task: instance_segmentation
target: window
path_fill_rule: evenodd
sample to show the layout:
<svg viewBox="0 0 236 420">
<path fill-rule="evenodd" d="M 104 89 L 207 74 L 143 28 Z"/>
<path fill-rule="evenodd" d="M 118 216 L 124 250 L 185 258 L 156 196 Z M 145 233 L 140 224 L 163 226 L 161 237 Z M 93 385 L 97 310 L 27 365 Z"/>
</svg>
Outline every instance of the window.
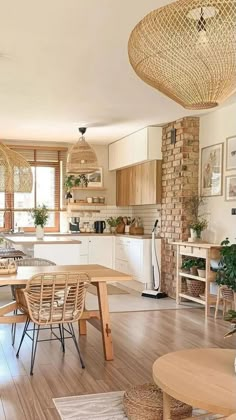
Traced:
<svg viewBox="0 0 236 420">
<path fill-rule="evenodd" d="M 53 149 L 41 149 L 37 150 L 29 149 L 21 149 L 13 148 L 24 156 L 31 164 L 33 175 L 33 188 L 31 193 L 18 193 L 10 194 L 0 193 L 0 228 L 10 229 L 11 228 L 23 228 L 28 231 L 34 231 L 34 225 L 29 210 L 43 204 L 47 206 L 50 211 L 48 221 L 46 226 L 46 230 L 51 231 L 60 231 L 59 220 L 60 203 L 62 202 L 62 182 L 59 181 L 64 175 L 66 156 L 66 150 L 60 151 Z"/>
</svg>

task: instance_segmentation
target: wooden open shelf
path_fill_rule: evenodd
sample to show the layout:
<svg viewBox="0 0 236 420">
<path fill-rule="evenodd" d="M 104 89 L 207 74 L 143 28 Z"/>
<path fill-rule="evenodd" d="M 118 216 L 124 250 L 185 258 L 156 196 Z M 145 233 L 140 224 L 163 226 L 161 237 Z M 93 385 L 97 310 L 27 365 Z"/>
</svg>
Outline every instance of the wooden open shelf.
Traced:
<svg viewBox="0 0 236 420">
<path fill-rule="evenodd" d="M 198 280 L 204 282 L 206 282 L 206 279 L 198 276 L 187 273 L 181 272 L 178 274 L 182 277 L 192 279 Z"/>
<path fill-rule="evenodd" d="M 106 188 L 102 187 L 72 187 L 71 190 L 75 190 L 88 191 L 106 191 Z"/>
<path fill-rule="evenodd" d="M 87 206 L 104 206 L 107 204 L 103 203 L 91 203 L 83 202 L 80 202 L 76 203 L 68 203 L 68 206 L 72 207 Z"/>
<path fill-rule="evenodd" d="M 201 299 L 200 297 L 196 297 L 189 295 L 185 293 L 179 293 L 180 298 L 181 297 L 195 302 L 198 303 L 205 305 L 206 304 L 205 300 Z"/>
</svg>

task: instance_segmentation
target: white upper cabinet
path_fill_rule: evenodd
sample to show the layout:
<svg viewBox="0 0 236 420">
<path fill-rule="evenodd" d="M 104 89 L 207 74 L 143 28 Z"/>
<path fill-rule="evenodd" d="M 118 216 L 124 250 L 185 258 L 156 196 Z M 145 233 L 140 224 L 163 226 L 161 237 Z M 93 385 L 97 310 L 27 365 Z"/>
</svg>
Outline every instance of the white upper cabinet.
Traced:
<svg viewBox="0 0 236 420">
<path fill-rule="evenodd" d="M 114 170 L 129 166 L 135 165 L 135 164 L 151 160 L 161 160 L 162 158 L 161 148 L 162 142 L 162 127 L 147 127 L 141 130 L 140 130 L 109 145 L 109 170 Z"/>
</svg>

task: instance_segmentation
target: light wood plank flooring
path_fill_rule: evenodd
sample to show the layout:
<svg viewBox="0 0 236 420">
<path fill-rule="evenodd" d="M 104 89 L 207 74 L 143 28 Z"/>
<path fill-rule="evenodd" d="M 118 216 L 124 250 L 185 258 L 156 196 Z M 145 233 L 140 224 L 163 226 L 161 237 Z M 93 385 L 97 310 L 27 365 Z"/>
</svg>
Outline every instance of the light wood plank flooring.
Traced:
<svg viewBox="0 0 236 420">
<path fill-rule="evenodd" d="M 15 356 L 16 350 L 12 348 L 10 337 L 10 326 L 0 325 L 0 419 L 14 420 L 31 419 L 29 420 L 59 419 L 51 398 L 88 393 L 93 393 L 122 390 L 134 384 L 139 384 L 152 380 L 152 365 L 156 358 L 168 352 L 183 349 L 199 347 L 209 347 L 236 348 L 236 337 L 224 340 L 223 335 L 228 329 L 229 325 L 220 319 L 215 321 L 212 317 L 205 323 L 203 309 L 186 309 L 182 310 L 166 310 L 160 311 L 111 314 L 115 355 L 115 360 L 111 362 L 104 362 L 100 333 L 89 324 L 88 329 L 88 337 L 81 337 L 81 347 L 87 368 L 82 371 L 72 340 L 66 340 L 66 353 L 64 357 L 58 342 L 45 342 L 39 344 L 35 365 L 34 376 L 30 377 L 29 373 L 30 355 L 30 342 L 27 338 L 23 345 L 19 361 Z M 21 327 L 18 327 L 17 344 L 19 340 Z"/>
</svg>

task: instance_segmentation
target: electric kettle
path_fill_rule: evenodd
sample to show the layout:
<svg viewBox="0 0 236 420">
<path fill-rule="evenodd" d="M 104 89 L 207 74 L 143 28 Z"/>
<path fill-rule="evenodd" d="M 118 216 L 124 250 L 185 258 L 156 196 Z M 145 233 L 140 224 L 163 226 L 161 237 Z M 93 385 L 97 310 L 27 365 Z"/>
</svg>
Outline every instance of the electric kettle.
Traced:
<svg viewBox="0 0 236 420">
<path fill-rule="evenodd" d="M 94 228 L 96 233 L 103 233 L 104 229 L 106 228 L 106 224 L 105 221 L 95 221 L 94 224 Z"/>
</svg>

